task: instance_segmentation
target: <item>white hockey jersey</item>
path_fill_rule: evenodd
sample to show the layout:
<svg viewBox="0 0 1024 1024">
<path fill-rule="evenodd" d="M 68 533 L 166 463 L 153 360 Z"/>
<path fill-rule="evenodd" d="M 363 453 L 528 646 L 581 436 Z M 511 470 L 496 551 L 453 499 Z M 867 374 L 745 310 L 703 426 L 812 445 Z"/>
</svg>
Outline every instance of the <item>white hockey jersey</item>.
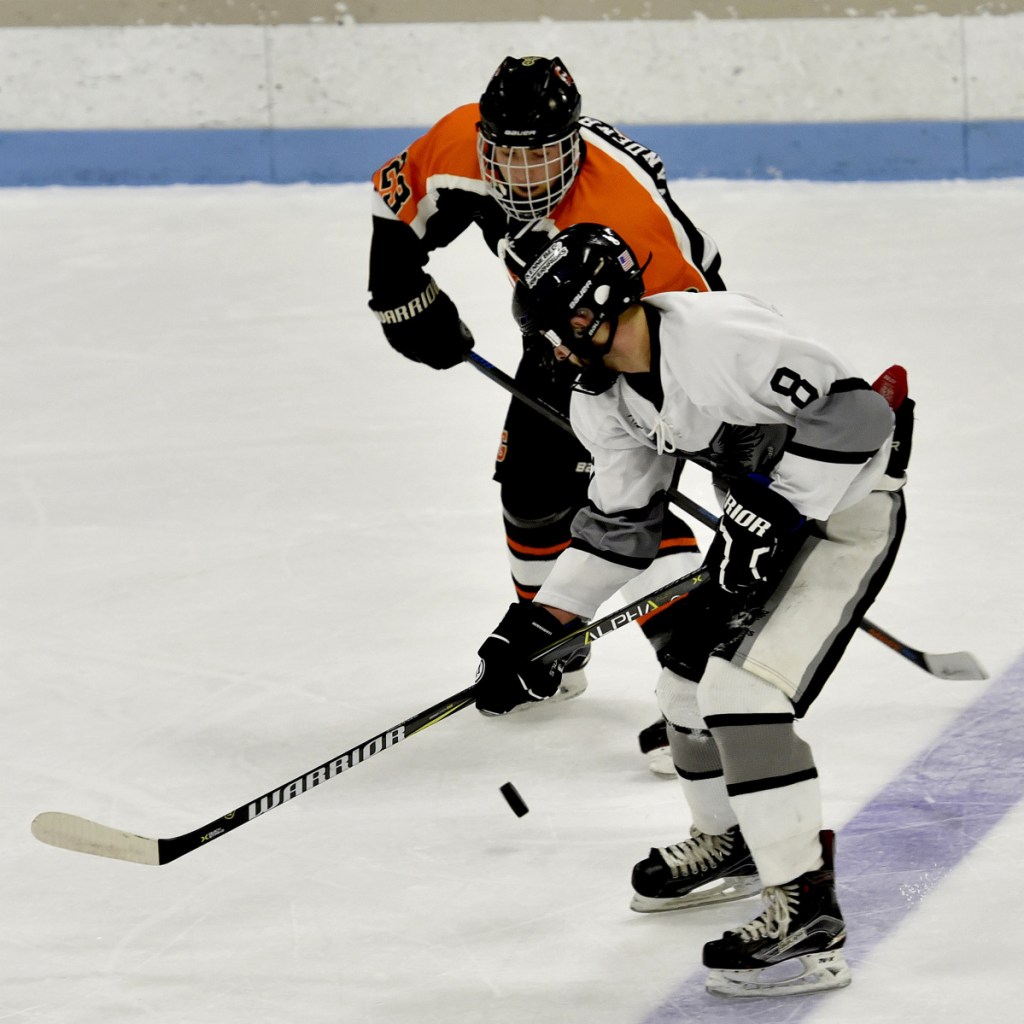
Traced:
<svg viewBox="0 0 1024 1024">
<path fill-rule="evenodd" d="M 677 457 L 708 467 L 725 488 L 730 480 L 753 471 L 770 477 L 770 485 L 809 519 L 821 520 L 861 499 L 882 481 L 892 439 L 893 415 L 886 401 L 832 351 L 798 333 L 772 306 L 736 292 L 672 293 L 644 300 L 651 332 L 651 373 L 621 375 L 602 394 L 573 393 L 571 408 L 573 430 L 592 454 L 594 469 L 587 506 L 574 519 L 572 546 L 561 555 L 536 601 L 592 618 L 600 604 L 653 559 L 659 538 L 665 490 L 670 487 Z"/>
</svg>

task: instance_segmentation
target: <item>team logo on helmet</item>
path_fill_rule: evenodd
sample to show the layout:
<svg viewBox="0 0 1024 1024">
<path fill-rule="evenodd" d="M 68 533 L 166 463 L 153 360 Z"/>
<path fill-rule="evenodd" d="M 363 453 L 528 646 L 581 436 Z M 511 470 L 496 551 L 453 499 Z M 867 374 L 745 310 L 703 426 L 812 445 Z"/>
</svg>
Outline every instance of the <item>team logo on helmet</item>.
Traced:
<svg viewBox="0 0 1024 1024">
<path fill-rule="evenodd" d="M 551 70 L 554 75 L 566 85 L 571 87 L 575 85 L 573 78 L 566 68 L 558 62 L 552 64 Z"/>
<path fill-rule="evenodd" d="M 539 280 L 545 276 L 557 262 L 569 255 L 569 251 L 563 242 L 557 241 L 539 256 L 537 261 L 528 268 L 525 277 L 525 282 L 528 287 L 533 288 Z"/>
</svg>

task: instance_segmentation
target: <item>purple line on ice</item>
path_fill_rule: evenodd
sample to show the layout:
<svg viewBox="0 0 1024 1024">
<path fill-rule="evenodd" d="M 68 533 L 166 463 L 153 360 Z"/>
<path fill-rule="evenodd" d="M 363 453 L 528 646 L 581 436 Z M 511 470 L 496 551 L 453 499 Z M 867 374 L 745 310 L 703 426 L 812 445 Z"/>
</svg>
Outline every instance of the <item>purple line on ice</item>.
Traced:
<svg viewBox="0 0 1024 1024">
<path fill-rule="evenodd" d="M 836 849 L 839 893 L 850 936 L 846 949 L 847 958 L 854 969 L 959 864 L 1024 795 L 1024 696 L 1024 655 L 1013 664 L 916 759 L 865 806 L 838 835 Z M 700 968 L 643 1022 L 653 1024 L 711 1019 L 717 1024 L 794 1024 L 822 1006 L 821 998 L 842 998 L 841 993 L 732 1000 L 710 995 L 704 989 L 705 972 Z"/>
</svg>

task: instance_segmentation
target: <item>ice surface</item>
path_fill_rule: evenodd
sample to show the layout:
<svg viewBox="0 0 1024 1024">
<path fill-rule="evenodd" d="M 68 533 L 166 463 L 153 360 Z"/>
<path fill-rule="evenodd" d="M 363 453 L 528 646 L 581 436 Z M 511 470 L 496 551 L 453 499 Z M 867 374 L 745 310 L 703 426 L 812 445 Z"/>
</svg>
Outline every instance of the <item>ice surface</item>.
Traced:
<svg viewBox="0 0 1024 1024">
<path fill-rule="evenodd" d="M 4 797 L 0 809 L 0 1018 L 25 1024 L 327 1022 L 458 1024 L 801 1021 L 841 1024 L 1018 1020 L 1021 874 L 1024 709 L 1021 628 L 1021 325 L 1024 320 L 1024 181 L 970 183 L 676 182 L 675 198 L 720 243 L 729 287 L 759 295 L 847 354 L 869 379 L 893 362 L 907 365 L 918 408 L 906 543 L 871 618 L 910 644 L 932 651 L 971 649 L 997 678 L 992 684 L 938 681 L 861 633 L 801 729 L 815 747 L 850 920 L 854 984 L 844 992 L 737 1006 L 701 992 L 700 945 L 757 912 L 754 900 L 682 915 L 640 916 L 628 911 L 630 866 L 651 846 L 682 839 L 689 824 L 676 785 L 647 773 L 635 737 L 654 717 L 652 657 L 632 629 L 599 646 L 582 699 L 495 721 L 467 710 L 182 860 L 160 869 L 73 854 L 38 844 L 28 829 L 36 812 L 59 809 L 155 838 L 187 832 L 469 685 L 478 644 L 511 599 L 492 466 L 507 396 L 467 366 L 440 374 L 394 355 L 365 307 L 368 192 L 363 186 L 0 190 L 0 419 Z M 431 262 L 489 359 L 511 372 L 517 348 L 503 275 L 478 236 L 466 237 Z M 531 810 L 517 820 L 498 792 L 511 779 Z M 710 503 L 700 470 L 687 470 L 682 489 Z"/>
</svg>

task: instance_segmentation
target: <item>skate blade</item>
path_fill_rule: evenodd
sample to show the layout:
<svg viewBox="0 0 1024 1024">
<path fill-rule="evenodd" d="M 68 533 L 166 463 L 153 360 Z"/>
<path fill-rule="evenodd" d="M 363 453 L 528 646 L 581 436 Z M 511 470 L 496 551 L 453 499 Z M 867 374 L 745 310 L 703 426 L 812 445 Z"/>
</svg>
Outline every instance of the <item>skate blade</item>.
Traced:
<svg viewBox="0 0 1024 1024">
<path fill-rule="evenodd" d="M 841 950 L 835 950 L 794 958 L 765 968 L 745 970 L 709 970 L 706 983 L 707 992 L 730 997 L 783 996 L 845 987 L 851 983 L 851 974 Z"/>
<path fill-rule="evenodd" d="M 723 878 L 680 897 L 658 898 L 647 897 L 635 892 L 631 898 L 630 909 L 639 913 L 655 913 L 696 908 L 724 903 L 746 898 L 760 893 L 763 887 L 757 874 Z"/>
</svg>

